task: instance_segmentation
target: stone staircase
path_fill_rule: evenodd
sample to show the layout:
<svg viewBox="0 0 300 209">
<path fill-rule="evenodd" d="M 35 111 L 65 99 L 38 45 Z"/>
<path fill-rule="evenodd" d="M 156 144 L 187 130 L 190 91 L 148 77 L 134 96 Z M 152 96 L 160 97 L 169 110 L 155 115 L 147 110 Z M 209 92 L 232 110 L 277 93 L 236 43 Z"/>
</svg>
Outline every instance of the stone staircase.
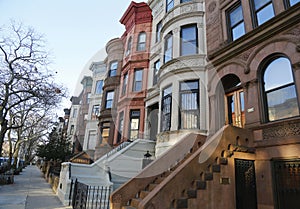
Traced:
<svg viewBox="0 0 300 209">
<path fill-rule="evenodd" d="M 212 208 L 235 208 L 234 203 L 234 184 L 232 183 L 234 175 L 234 160 L 232 156 L 251 159 L 255 150 L 251 148 L 252 138 L 252 134 L 247 130 L 230 126 L 225 126 L 205 142 L 201 147 L 193 146 L 193 149 L 177 165 L 166 171 L 150 179 L 146 178 L 142 188 L 141 182 L 136 182 L 139 189 L 134 196 L 130 198 L 122 193 L 122 190 L 117 191 L 111 195 L 111 209 L 196 209 L 200 207 L 205 209 Z M 124 188 L 131 189 L 130 181 Z"/>
</svg>

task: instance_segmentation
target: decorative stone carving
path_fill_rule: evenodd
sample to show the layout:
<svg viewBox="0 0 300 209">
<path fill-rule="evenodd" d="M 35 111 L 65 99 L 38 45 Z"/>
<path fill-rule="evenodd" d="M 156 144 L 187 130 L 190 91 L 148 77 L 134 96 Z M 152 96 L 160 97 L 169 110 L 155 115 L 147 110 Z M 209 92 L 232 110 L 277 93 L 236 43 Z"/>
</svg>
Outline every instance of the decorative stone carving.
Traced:
<svg viewBox="0 0 300 209">
<path fill-rule="evenodd" d="M 216 8 L 216 2 L 215 1 L 211 2 L 208 6 L 208 10 L 210 13 L 214 12 L 214 11 Z"/>
<path fill-rule="evenodd" d="M 268 128 L 264 129 L 263 130 L 263 139 L 267 139 L 266 140 L 270 139 L 270 140 L 275 138 L 279 138 L 291 136 L 295 136 L 300 135 L 300 124 L 298 123 L 294 123 L 290 124 L 286 124 L 278 126 Z"/>
<path fill-rule="evenodd" d="M 156 4 L 152 10 L 152 13 L 153 17 L 157 16 L 159 13 L 163 11 L 163 1 L 158 1 L 160 2 Z"/>
<path fill-rule="evenodd" d="M 286 32 L 286 34 L 297 36 L 299 37 L 300 35 L 300 28 L 294 28 Z"/>
</svg>

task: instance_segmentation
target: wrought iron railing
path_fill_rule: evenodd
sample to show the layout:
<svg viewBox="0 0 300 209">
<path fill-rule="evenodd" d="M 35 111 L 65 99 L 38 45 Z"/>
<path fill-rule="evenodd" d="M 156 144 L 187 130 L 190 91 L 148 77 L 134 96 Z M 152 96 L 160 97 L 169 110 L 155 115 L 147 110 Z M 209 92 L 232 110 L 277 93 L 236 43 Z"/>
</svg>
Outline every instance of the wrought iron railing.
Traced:
<svg viewBox="0 0 300 209">
<path fill-rule="evenodd" d="M 73 209 L 109 209 L 109 198 L 112 190 L 112 186 L 91 186 L 80 182 L 79 183 L 77 179 L 74 181 L 73 179 L 71 182 L 69 201 L 69 205 L 73 205 L 72 206 Z"/>
</svg>

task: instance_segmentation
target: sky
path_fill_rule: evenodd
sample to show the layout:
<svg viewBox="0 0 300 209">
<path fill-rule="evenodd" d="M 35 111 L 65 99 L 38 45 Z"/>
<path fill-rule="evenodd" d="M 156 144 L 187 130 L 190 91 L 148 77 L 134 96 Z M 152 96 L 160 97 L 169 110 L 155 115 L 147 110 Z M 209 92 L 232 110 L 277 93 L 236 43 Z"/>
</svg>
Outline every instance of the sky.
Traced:
<svg viewBox="0 0 300 209">
<path fill-rule="evenodd" d="M 81 78 L 80 77 L 87 68 L 92 61 L 100 61 L 101 57 L 105 57 L 105 46 L 107 42 L 113 38 L 120 37 L 125 30 L 125 26 L 120 23 L 119 21 L 129 5 L 131 0 L 34 0 L 0 0 L 0 26 L 10 24 L 10 20 L 14 20 L 22 23 L 26 26 L 31 26 L 37 32 L 44 35 L 44 38 L 47 42 L 47 48 L 51 53 L 53 57 L 53 63 L 51 67 L 57 72 L 56 78 L 58 83 L 64 84 L 69 90 L 69 96 L 77 96 Z M 70 103 L 68 98 L 63 104 L 64 108 L 69 108 Z M 144 1 L 136 0 L 135 2 L 148 2 Z"/>
</svg>

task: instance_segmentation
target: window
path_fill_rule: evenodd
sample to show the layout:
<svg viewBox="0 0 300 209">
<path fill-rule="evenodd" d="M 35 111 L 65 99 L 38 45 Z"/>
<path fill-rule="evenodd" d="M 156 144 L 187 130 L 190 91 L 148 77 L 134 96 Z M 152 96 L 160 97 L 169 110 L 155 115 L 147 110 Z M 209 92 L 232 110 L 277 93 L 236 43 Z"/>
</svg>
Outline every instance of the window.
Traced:
<svg viewBox="0 0 300 209">
<path fill-rule="evenodd" d="M 267 121 L 273 121 L 277 120 L 291 117 L 299 115 L 299 109 L 298 105 L 296 89 L 294 81 L 293 74 L 290 61 L 286 58 L 277 56 L 270 60 L 264 68 L 262 79 L 263 87 L 265 112 Z"/>
<path fill-rule="evenodd" d="M 139 32 L 138 39 L 137 51 L 144 51 L 146 48 L 146 34 L 145 32 L 141 32 L 140 34 Z"/>
<path fill-rule="evenodd" d="M 122 95 L 125 95 L 127 87 L 128 79 L 128 73 L 127 73 L 125 74 L 124 75 L 123 80 L 122 91 Z"/>
<path fill-rule="evenodd" d="M 158 78 L 158 74 L 160 67 L 160 60 L 157 60 L 154 64 L 154 70 L 153 68 L 154 73 L 153 78 L 153 85 L 157 84 Z"/>
<path fill-rule="evenodd" d="M 191 2 L 193 0 L 180 0 L 180 3 Z"/>
<path fill-rule="evenodd" d="M 101 127 L 101 139 L 102 139 L 100 143 L 101 144 L 106 144 L 108 143 L 110 128 L 110 122 L 103 122 L 100 127 Z"/>
<path fill-rule="evenodd" d="M 89 104 L 90 103 L 91 93 L 88 93 L 86 96 L 86 104 Z"/>
<path fill-rule="evenodd" d="M 240 2 L 227 12 L 228 33 L 229 38 L 232 42 L 233 41 L 239 38 L 245 34 L 245 28 L 243 14 L 241 3 Z"/>
<path fill-rule="evenodd" d="M 112 108 L 113 105 L 114 91 L 110 91 L 109 92 L 108 91 L 106 95 L 106 99 L 105 108 L 107 109 Z"/>
<path fill-rule="evenodd" d="M 73 108 L 73 113 L 72 117 L 75 118 L 77 117 L 78 111 L 76 108 L 74 110 Z"/>
<path fill-rule="evenodd" d="M 113 61 L 112 63 L 111 61 L 109 73 L 109 77 L 112 77 L 117 75 L 118 62 L 117 61 Z"/>
<path fill-rule="evenodd" d="M 97 118 L 100 114 L 100 106 L 98 105 L 94 105 L 92 111 L 92 120 L 96 120 Z"/>
<path fill-rule="evenodd" d="M 174 6 L 174 0 L 166 0 L 166 12 L 170 11 Z"/>
<path fill-rule="evenodd" d="M 121 112 L 119 115 L 119 125 L 118 132 L 117 143 L 120 143 L 123 135 L 124 120 L 124 112 Z"/>
<path fill-rule="evenodd" d="M 181 29 L 181 54 L 182 56 L 187 55 L 197 54 L 198 49 L 197 36 L 197 29 L 196 25 L 190 25 L 188 26 L 183 26 Z"/>
<path fill-rule="evenodd" d="M 300 2 L 300 0 L 285 0 L 286 5 L 287 9 L 289 7 L 291 7 Z"/>
<path fill-rule="evenodd" d="M 72 135 L 74 132 L 74 125 L 71 125 L 70 131 L 70 135 Z"/>
<path fill-rule="evenodd" d="M 180 85 L 180 116 L 179 120 L 180 128 L 183 129 L 194 129 L 199 128 L 199 86 L 198 81 L 187 81 L 185 82 L 181 82 Z"/>
<path fill-rule="evenodd" d="M 252 9 L 255 23 L 253 24 L 256 26 L 258 26 L 264 23 L 269 20 L 273 17 L 275 16 L 274 11 L 272 0 L 251 0 L 252 4 Z"/>
<path fill-rule="evenodd" d="M 139 125 L 140 115 L 140 111 L 138 110 L 131 110 L 130 113 L 130 131 L 129 135 L 130 134 L 129 138 L 132 139 L 137 139 L 139 136 Z"/>
<path fill-rule="evenodd" d="M 161 21 L 157 24 L 156 29 L 156 42 L 157 42 L 161 40 L 161 35 L 162 25 L 162 21 Z"/>
<path fill-rule="evenodd" d="M 166 87 L 163 91 L 161 106 L 161 113 L 162 111 L 161 120 L 161 130 L 164 131 L 169 131 L 171 127 L 171 118 L 172 100 L 172 86 Z"/>
<path fill-rule="evenodd" d="M 103 82 L 103 80 L 99 80 L 96 82 L 95 93 L 96 94 L 102 94 Z"/>
<path fill-rule="evenodd" d="M 142 84 L 143 70 L 141 69 L 137 69 L 136 71 L 135 69 L 134 78 L 133 91 L 137 92 L 142 90 Z"/>
<path fill-rule="evenodd" d="M 171 60 L 172 58 L 173 48 L 172 50 L 173 46 L 173 40 L 172 33 L 170 33 L 165 37 L 164 52 L 164 63 L 165 63 Z"/>
<path fill-rule="evenodd" d="M 129 37 L 127 44 L 127 47 L 125 55 L 127 56 L 131 53 L 132 41 L 132 37 Z"/>
</svg>

